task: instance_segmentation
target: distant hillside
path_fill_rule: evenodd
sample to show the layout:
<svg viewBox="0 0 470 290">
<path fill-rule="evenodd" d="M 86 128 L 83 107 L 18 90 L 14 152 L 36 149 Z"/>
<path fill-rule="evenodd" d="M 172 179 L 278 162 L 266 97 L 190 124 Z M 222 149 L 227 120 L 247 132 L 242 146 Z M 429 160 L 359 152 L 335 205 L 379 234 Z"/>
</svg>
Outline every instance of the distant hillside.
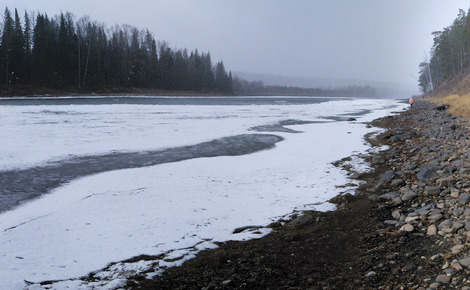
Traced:
<svg viewBox="0 0 470 290">
<path fill-rule="evenodd" d="M 265 85 L 278 86 L 290 86 L 304 88 L 316 88 L 329 90 L 342 89 L 349 87 L 356 86 L 362 87 L 369 86 L 375 89 L 378 98 L 406 98 L 418 93 L 418 89 L 412 85 L 408 85 L 367 81 L 344 79 L 313 78 L 293 77 L 275 75 L 240 72 L 233 72 L 233 75 L 242 79 L 249 81 L 262 81 Z"/>
</svg>

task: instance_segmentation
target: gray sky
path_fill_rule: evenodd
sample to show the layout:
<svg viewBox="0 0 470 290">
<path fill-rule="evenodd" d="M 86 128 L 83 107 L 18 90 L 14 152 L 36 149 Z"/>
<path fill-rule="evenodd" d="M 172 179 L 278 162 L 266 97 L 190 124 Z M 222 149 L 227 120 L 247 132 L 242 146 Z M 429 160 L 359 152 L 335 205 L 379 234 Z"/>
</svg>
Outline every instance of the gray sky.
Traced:
<svg viewBox="0 0 470 290">
<path fill-rule="evenodd" d="M 470 0 L 352 0 L 348 1 L 332 0 L 144 0 L 0 0 L 0 10 L 7 6 L 12 10 L 17 7 L 22 15 L 24 10 L 46 12 L 50 17 L 69 10 L 78 18 L 86 15 L 110 27 L 116 24 L 128 24 L 141 28 L 147 28 L 154 33 L 156 40 L 167 40 L 172 47 L 194 49 L 205 52 L 210 51 L 213 61 L 223 60 L 227 70 L 300 77 L 335 78 L 365 80 L 417 85 L 418 64 L 430 50 L 432 43 L 432 32 L 450 25 L 457 15 L 459 7 L 468 12 Z"/>
</svg>

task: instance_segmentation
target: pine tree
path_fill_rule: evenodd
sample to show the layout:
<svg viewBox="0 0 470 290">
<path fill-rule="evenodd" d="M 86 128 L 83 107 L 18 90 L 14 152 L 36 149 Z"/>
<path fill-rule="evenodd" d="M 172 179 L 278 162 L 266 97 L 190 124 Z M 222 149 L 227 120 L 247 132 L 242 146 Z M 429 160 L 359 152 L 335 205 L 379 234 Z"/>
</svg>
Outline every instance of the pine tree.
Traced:
<svg viewBox="0 0 470 290">
<path fill-rule="evenodd" d="M 4 24 L 2 35 L 1 42 L 3 65 L 3 72 L 5 84 L 9 88 L 11 84 L 11 77 L 12 63 L 14 44 L 14 21 L 8 8 L 5 8 L 3 25 Z"/>
</svg>

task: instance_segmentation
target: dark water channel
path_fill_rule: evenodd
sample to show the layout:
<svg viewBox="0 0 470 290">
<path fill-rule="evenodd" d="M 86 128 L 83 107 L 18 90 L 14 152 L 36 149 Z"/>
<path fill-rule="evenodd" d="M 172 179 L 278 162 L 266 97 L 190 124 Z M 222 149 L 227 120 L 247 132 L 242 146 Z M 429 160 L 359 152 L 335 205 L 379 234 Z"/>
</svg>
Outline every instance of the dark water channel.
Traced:
<svg viewBox="0 0 470 290">
<path fill-rule="evenodd" d="M 234 156 L 248 154 L 274 147 L 276 143 L 284 140 L 280 136 L 269 134 L 245 134 L 222 138 L 189 146 L 185 146 L 153 151 L 111 153 L 102 155 L 82 156 L 50 163 L 45 165 L 26 169 L 0 172 L 0 212 L 12 209 L 27 200 L 35 198 L 49 191 L 75 179 L 89 175 L 108 171 L 149 166 L 203 157 L 228 156 Z"/>
</svg>

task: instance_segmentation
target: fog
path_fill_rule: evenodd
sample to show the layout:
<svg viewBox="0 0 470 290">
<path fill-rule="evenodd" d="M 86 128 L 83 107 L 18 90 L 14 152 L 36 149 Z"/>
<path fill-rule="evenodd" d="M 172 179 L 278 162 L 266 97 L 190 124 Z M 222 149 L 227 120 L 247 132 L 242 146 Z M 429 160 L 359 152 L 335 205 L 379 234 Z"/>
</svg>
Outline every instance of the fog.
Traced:
<svg viewBox="0 0 470 290">
<path fill-rule="evenodd" d="M 415 88 L 417 93 L 418 64 L 430 50 L 433 43 L 431 33 L 450 25 L 457 15 L 459 8 L 468 10 L 470 1 L 415 0 L 411 1 L 399 0 L 390 1 L 376 0 L 349 1 L 331 0 L 300 0 L 296 1 L 264 0 L 240 0 L 234 1 L 204 0 L 200 1 L 192 0 L 171 1 L 159 0 L 19 0 L 2 0 L 1 4 L 11 10 L 18 8 L 21 16 L 24 10 L 46 13 L 50 16 L 69 11 L 79 18 L 86 15 L 110 27 L 116 24 L 128 24 L 141 28 L 148 28 L 158 40 L 166 40 L 172 47 L 194 49 L 211 53 L 213 61 L 223 60 L 227 69 L 234 72 L 255 73 L 289 77 L 362 80 L 397 84 Z"/>
</svg>

